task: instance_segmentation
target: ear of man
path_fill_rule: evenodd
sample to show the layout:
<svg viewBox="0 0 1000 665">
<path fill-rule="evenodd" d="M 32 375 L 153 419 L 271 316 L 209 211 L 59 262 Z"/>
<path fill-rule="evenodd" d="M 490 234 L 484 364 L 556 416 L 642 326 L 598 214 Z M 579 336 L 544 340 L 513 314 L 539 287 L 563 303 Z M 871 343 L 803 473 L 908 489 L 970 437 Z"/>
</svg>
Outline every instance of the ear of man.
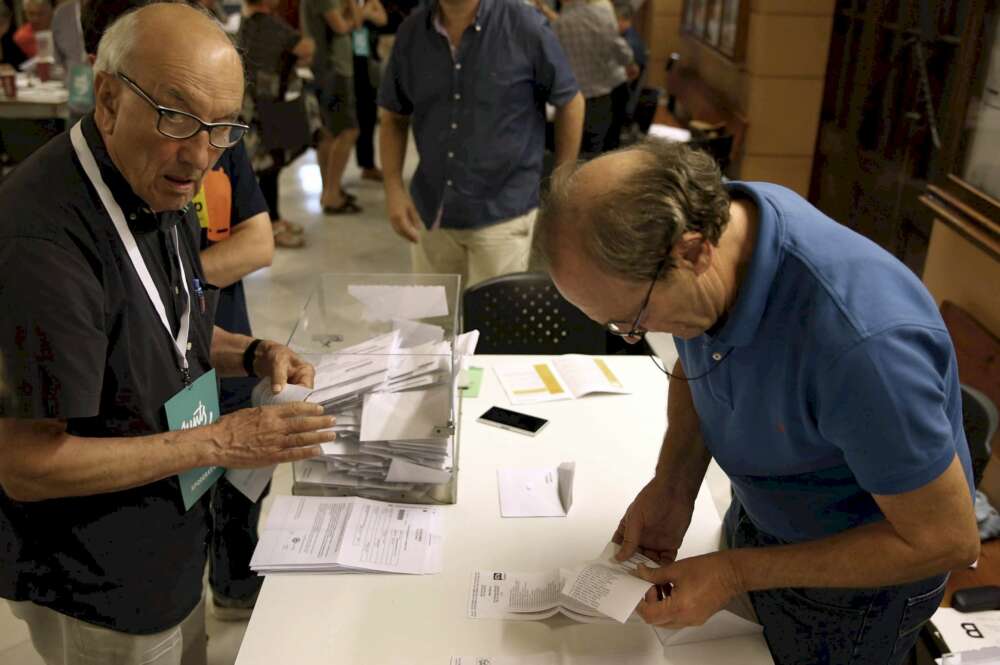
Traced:
<svg viewBox="0 0 1000 665">
<path fill-rule="evenodd" d="M 98 127 L 106 136 L 113 133 L 118 113 L 118 108 L 120 101 L 120 84 L 116 78 L 106 72 L 96 72 L 94 84 L 95 102 L 95 120 Z"/>
<path fill-rule="evenodd" d="M 694 231 L 684 232 L 681 238 L 674 246 L 671 252 L 677 267 L 689 268 L 697 277 L 708 270 L 711 265 L 714 246 L 706 240 L 702 233 Z"/>
</svg>

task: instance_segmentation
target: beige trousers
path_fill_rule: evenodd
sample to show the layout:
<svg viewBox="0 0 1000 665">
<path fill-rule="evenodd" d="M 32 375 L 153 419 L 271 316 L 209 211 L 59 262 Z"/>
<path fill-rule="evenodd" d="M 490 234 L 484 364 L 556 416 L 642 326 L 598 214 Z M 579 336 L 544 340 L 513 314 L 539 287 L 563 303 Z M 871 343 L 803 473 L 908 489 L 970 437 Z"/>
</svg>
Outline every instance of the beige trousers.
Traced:
<svg viewBox="0 0 1000 665">
<path fill-rule="evenodd" d="M 418 243 L 411 245 L 412 266 L 415 273 L 442 273 L 463 275 L 462 287 L 466 288 L 484 280 L 504 274 L 525 271 L 528 265 L 534 223 L 537 209 L 533 209 L 524 215 L 479 229 L 437 229 L 430 231 L 422 228 Z"/>
<path fill-rule="evenodd" d="M 14 615 L 27 623 L 34 647 L 47 665 L 205 665 L 207 661 L 205 621 L 205 604 L 203 599 L 181 624 L 165 631 L 150 635 L 133 635 L 111 630 L 82 621 L 30 602 L 8 601 Z"/>
</svg>

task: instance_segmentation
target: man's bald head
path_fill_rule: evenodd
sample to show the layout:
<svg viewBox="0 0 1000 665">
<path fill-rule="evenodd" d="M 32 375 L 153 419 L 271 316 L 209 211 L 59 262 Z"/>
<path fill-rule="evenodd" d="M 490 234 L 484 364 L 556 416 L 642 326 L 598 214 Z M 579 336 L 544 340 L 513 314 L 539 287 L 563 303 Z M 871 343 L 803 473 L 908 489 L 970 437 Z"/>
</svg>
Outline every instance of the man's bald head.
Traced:
<svg viewBox="0 0 1000 665">
<path fill-rule="evenodd" d="M 154 77 L 156 71 L 163 68 L 187 68 L 199 76 L 238 76 L 242 79 L 242 65 L 240 57 L 228 36 L 214 17 L 185 3 L 157 2 L 130 11 L 113 22 L 101 36 L 94 67 L 96 71 L 117 74 L 128 64 L 129 70 L 135 73 L 135 67 L 152 68 Z"/>
<path fill-rule="evenodd" d="M 555 269 L 566 256 L 583 256 L 604 273 L 629 280 L 649 280 L 657 276 L 657 268 L 665 260 L 660 277 L 674 268 L 669 255 L 673 246 L 686 231 L 697 231 L 714 244 L 718 242 L 729 216 L 729 197 L 722 185 L 719 169 L 711 157 L 681 144 L 653 140 L 607 154 L 582 165 L 562 165 L 553 175 L 550 189 L 536 222 L 534 243 L 537 254 Z"/>
</svg>

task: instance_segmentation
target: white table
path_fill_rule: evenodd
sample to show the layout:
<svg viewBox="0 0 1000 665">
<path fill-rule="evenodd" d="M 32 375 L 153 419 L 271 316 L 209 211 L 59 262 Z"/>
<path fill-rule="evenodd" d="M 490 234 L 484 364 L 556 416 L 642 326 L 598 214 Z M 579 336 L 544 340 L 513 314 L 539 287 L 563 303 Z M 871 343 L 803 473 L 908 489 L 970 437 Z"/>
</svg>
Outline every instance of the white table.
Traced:
<svg viewBox="0 0 1000 665">
<path fill-rule="evenodd" d="M 17 99 L 6 98 L 0 90 L 0 118 L 19 119 L 35 119 L 68 118 L 68 91 L 61 82 L 51 81 L 44 84 L 36 84 L 29 87 L 23 79 L 19 81 Z"/>
<path fill-rule="evenodd" d="M 542 571 L 592 558 L 601 552 L 631 499 L 652 475 L 665 423 L 666 379 L 646 357 L 609 357 L 606 362 L 635 393 L 626 396 L 594 395 L 580 399 L 513 408 L 550 419 L 550 423 L 535 439 L 480 424 L 475 419 L 491 405 L 510 406 L 490 366 L 531 360 L 524 356 L 476 356 L 472 364 L 487 367 L 480 397 L 463 400 L 458 505 L 444 507 L 446 524 L 444 572 L 432 576 L 326 575 L 269 576 L 265 582 L 237 659 L 237 665 L 311 664 L 392 665 L 447 665 L 451 656 L 515 656 L 557 651 L 563 663 L 772 665 L 763 637 L 756 636 L 674 647 L 666 655 L 651 629 L 643 624 L 578 624 L 558 617 L 540 622 L 509 622 L 467 619 L 466 608 L 472 570 Z M 504 519 L 499 516 L 496 469 L 501 466 L 554 466 L 569 459 L 577 462 L 574 502 L 567 518 Z M 680 556 L 716 549 L 721 521 L 704 485 Z"/>
</svg>

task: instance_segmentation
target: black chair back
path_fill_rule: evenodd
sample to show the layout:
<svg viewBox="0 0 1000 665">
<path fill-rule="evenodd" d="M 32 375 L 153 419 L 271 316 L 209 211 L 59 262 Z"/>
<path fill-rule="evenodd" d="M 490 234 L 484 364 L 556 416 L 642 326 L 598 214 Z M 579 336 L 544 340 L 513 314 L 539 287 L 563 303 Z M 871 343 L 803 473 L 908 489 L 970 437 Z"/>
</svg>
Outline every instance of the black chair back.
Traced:
<svg viewBox="0 0 1000 665">
<path fill-rule="evenodd" d="M 505 275 L 485 281 L 466 289 L 463 295 L 463 330 L 480 330 L 477 354 L 559 354 L 570 353 L 603 354 L 607 352 L 606 334 L 603 327 L 589 319 L 561 296 L 546 274 L 525 272 Z"/>
<path fill-rule="evenodd" d="M 970 450 L 972 460 L 974 483 L 977 488 L 982 477 L 983 471 L 990 458 L 991 452 L 990 442 L 998 427 L 999 416 L 997 407 L 984 393 L 965 385 L 961 385 L 962 399 L 963 423 Z"/>
</svg>

